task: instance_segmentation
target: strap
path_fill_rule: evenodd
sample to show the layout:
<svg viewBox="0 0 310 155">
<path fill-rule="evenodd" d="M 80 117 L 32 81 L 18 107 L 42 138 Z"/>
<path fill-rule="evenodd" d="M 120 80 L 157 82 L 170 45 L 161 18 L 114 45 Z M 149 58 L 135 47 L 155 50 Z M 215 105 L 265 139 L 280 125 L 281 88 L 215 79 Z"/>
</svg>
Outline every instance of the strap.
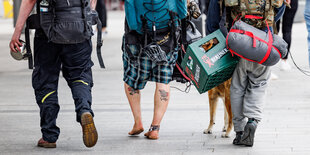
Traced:
<svg viewBox="0 0 310 155">
<path fill-rule="evenodd" d="M 230 33 L 231 32 L 229 32 L 226 38 L 226 46 L 228 50 L 229 50 L 232 55 L 232 56 L 236 55 L 240 57 L 249 61 L 258 63 L 258 61 L 252 60 L 244 57 L 231 49 L 228 44 L 228 40 Z"/>
<path fill-rule="evenodd" d="M 185 18 L 181 20 L 181 38 L 180 43 L 184 45 L 184 44 L 188 44 L 186 42 L 186 37 L 187 33 L 186 35 L 187 27 L 187 19 Z"/>
<path fill-rule="evenodd" d="M 32 53 L 30 45 L 30 41 L 29 28 L 29 23 L 27 19 L 25 31 L 26 48 L 27 51 L 26 56 L 28 59 L 28 67 L 29 69 L 33 69 L 33 62 Z"/>
<path fill-rule="evenodd" d="M 176 28 L 177 30 L 175 23 L 175 17 L 176 17 L 175 13 L 174 13 L 171 11 L 169 11 L 169 15 L 170 15 L 171 20 L 170 24 L 171 22 L 171 27 L 170 36 L 172 37 L 174 45 L 176 46 L 177 45 L 177 41 L 176 32 L 177 31 Z M 173 48 L 176 48 L 171 46 L 170 49 L 171 52 Z"/>
<path fill-rule="evenodd" d="M 266 24 L 268 28 L 268 42 L 254 35 L 252 32 L 248 31 L 241 30 L 235 29 L 231 29 L 228 35 L 227 36 L 226 41 L 226 45 L 228 49 L 231 53 L 233 55 L 235 54 L 242 58 L 243 58 L 249 61 L 256 62 L 261 64 L 265 62 L 268 58 L 270 55 L 272 48 L 273 48 L 278 52 L 280 57 L 282 57 L 281 53 L 279 51 L 276 47 L 273 46 L 273 37 L 271 32 L 267 21 L 266 20 Z M 253 38 L 253 47 L 256 47 L 256 40 L 258 40 L 266 44 L 267 44 L 268 48 L 266 53 L 264 57 L 260 62 L 249 59 L 246 58 L 232 50 L 228 45 L 228 41 L 229 35 L 231 32 L 235 33 L 239 33 L 244 34 L 252 38 Z"/>
<path fill-rule="evenodd" d="M 268 22 L 266 20 L 266 24 L 268 29 L 268 41 L 267 46 L 268 44 L 268 49 L 266 54 L 264 58 L 259 62 L 261 64 L 267 60 L 271 52 L 271 48 L 273 47 L 272 43 L 273 45 L 273 37 L 270 30 Z M 280 53 L 280 59 L 282 57 Z"/>
<path fill-rule="evenodd" d="M 245 5 L 246 5 L 245 2 L 246 1 L 248 0 L 240 0 L 240 8 L 242 17 L 244 17 L 246 13 L 246 9 L 244 8 L 241 7 Z"/>
<path fill-rule="evenodd" d="M 160 125 L 151 125 L 149 129 L 149 131 L 159 131 L 160 127 Z"/>
<path fill-rule="evenodd" d="M 257 38 L 252 32 L 246 31 L 235 29 L 231 29 L 230 33 L 231 32 L 244 34 L 252 38 L 253 38 L 253 47 L 256 47 L 256 42 Z"/>
<path fill-rule="evenodd" d="M 249 13 L 251 13 L 251 10 L 249 5 L 249 1 L 247 0 L 245 0 L 246 10 L 248 10 Z M 244 14 L 243 17 L 245 16 Z"/>
<path fill-rule="evenodd" d="M 272 10 L 273 12 L 271 5 L 271 1 L 270 0 L 266 0 L 265 8 L 264 17 L 264 21 L 267 22 L 268 17 L 271 12 Z"/>
<path fill-rule="evenodd" d="M 40 2 L 43 0 L 37 0 L 36 6 L 36 10 L 37 14 L 40 14 Z"/>
<path fill-rule="evenodd" d="M 102 37 L 102 24 L 100 20 L 99 19 L 98 17 L 97 20 L 97 32 L 98 30 L 97 35 L 97 46 L 96 48 L 98 60 L 101 68 L 105 68 L 105 67 L 102 56 L 101 52 L 101 48 L 103 44 Z"/>
<path fill-rule="evenodd" d="M 144 47 L 148 46 L 147 45 L 147 21 L 142 15 L 140 16 L 142 23 L 142 31 L 144 35 Z"/>
<path fill-rule="evenodd" d="M 220 7 L 220 16 L 221 18 L 223 14 L 222 9 L 223 11 L 223 0 L 219 0 L 218 2 Z M 208 8 L 207 7 L 207 9 L 208 9 Z"/>
<path fill-rule="evenodd" d="M 263 17 L 252 15 L 245 15 L 244 18 L 249 19 L 263 19 Z"/>
<path fill-rule="evenodd" d="M 84 31 L 87 31 L 88 30 L 88 26 L 87 19 L 88 21 L 87 16 L 87 11 L 86 13 L 87 10 L 86 9 L 88 5 L 91 5 L 88 3 L 91 3 L 87 0 L 80 0 L 82 5 L 81 9 L 82 7 L 82 18 L 84 22 Z M 98 31 L 99 33 L 99 30 Z"/>
</svg>

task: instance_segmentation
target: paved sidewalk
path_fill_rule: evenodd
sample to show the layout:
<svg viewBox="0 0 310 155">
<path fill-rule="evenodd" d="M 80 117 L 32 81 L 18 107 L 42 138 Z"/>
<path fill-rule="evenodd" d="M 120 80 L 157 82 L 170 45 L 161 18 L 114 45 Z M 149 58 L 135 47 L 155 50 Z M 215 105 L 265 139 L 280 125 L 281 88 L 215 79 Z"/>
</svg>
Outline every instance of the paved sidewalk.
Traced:
<svg viewBox="0 0 310 155">
<path fill-rule="evenodd" d="M 209 114 L 208 95 L 204 94 L 200 95 L 194 88 L 188 94 L 172 89 L 170 105 L 161 125 L 160 136 L 159 140 L 147 140 L 142 135 L 130 138 L 127 134 L 133 125 L 133 120 L 129 105 L 123 91 L 121 50 L 120 50 L 123 27 L 124 16 L 122 12 L 109 12 L 108 34 L 103 47 L 103 55 L 107 68 L 104 70 L 100 69 L 94 52 L 93 57 L 95 65 L 93 71 L 95 85 L 93 89 L 93 107 L 95 114 L 95 121 L 99 135 L 98 144 L 93 148 L 86 148 L 83 144 L 81 127 L 75 120 L 74 106 L 70 91 L 64 79 L 60 77 L 59 86 L 59 94 L 60 110 L 57 123 L 61 130 L 56 149 L 45 149 L 36 147 L 37 140 L 41 137 L 39 123 L 39 109 L 35 103 L 34 94 L 31 85 L 31 71 L 27 69 L 27 62 L 15 61 L 10 57 L 8 45 L 13 30 L 12 26 L 12 20 L 6 20 L 0 19 L 0 108 L 0 154 L 170 154 L 207 154 L 207 153 L 228 155 L 259 154 L 269 155 L 290 154 L 299 154 L 303 155 L 310 154 L 310 78 L 303 75 L 295 68 L 286 72 L 280 70 L 278 65 L 273 68 L 273 72 L 278 75 L 280 79 L 270 81 L 264 114 L 264 118 L 257 131 L 255 144 L 253 148 L 235 146 L 231 144 L 234 136 L 233 132 L 230 138 L 220 138 L 223 125 L 223 104 L 219 102 L 216 124 L 212 135 L 203 134 L 203 130 L 208 126 Z M 306 36 L 306 28 L 304 22 L 294 25 L 292 51 L 295 60 L 301 67 L 309 69 L 307 60 L 308 60 Z M 146 131 L 151 123 L 153 108 L 153 101 L 154 83 L 149 83 L 142 92 L 142 112 L 144 127 Z M 184 88 L 184 85 L 173 82 L 173 86 Z"/>
</svg>

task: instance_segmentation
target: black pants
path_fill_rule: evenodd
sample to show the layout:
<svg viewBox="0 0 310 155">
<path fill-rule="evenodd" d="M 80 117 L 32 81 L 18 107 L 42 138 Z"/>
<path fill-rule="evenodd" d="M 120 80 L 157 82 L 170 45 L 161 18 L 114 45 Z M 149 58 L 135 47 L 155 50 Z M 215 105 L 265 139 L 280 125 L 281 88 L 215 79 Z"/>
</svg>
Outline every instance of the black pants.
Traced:
<svg viewBox="0 0 310 155">
<path fill-rule="evenodd" d="M 80 117 L 83 112 L 89 112 L 93 114 L 91 107 L 92 100 L 91 91 L 93 84 L 91 67 L 93 66 L 93 62 L 91 60 L 92 45 L 90 40 L 77 44 L 67 44 L 69 45 L 56 44 L 47 41 L 47 38 L 43 36 L 41 37 L 36 34 L 34 41 L 34 68 L 32 78 L 32 84 L 35 91 L 36 101 L 40 109 L 40 116 L 41 118 L 40 123 L 43 140 L 50 142 L 56 142 L 59 136 L 60 130 L 56 125 L 56 119 L 58 115 L 59 109 L 57 90 L 60 70 L 62 70 L 63 75 L 66 80 L 69 87 L 71 88 L 72 96 L 74 100 L 77 121 L 80 122 Z"/>
<path fill-rule="evenodd" d="M 282 30 L 283 38 L 288 44 L 288 52 L 290 52 L 291 40 L 291 33 L 294 20 L 294 18 L 298 8 L 298 0 L 291 0 L 291 9 L 287 7 L 284 13 L 282 20 Z M 280 33 L 280 20 L 276 23 L 277 25 L 277 29 Z M 282 59 L 287 59 L 288 55 L 287 53 L 287 55 Z"/>
<path fill-rule="evenodd" d="M 97 2 L 96 9 L 97 13 L 98 11 L 99 18 L 102 23 L 102 27 L 107 27 L 107 12 L 105 4 L 105 0 L 98 0 Z"/>
</svg>

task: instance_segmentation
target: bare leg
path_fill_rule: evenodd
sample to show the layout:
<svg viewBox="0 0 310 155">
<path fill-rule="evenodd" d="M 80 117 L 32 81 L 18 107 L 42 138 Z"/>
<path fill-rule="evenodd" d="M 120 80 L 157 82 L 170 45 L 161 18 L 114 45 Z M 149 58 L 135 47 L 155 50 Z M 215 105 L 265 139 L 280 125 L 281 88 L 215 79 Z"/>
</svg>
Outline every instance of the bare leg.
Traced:
<svg viewBox="0 0 310 155">
<path fill-rule="evenodd" d="M 170 96 L 170 88 L 169 84 L 157 83 L 156 84 L 156 88 L 154 98 L 154 112 L 152 124 L 153 125 L 159 126 L 163 117 L 165 113 L 169 102 Z M 151 139 L 157 139 L 158 137 L 158 130 L 154 130 L 156 131 L 151 131 L 146 133 L 145 136 L 146 136 Z"/>
<path fill-rule="evenodd" d="M 132 135 L 134 135 L 139 134 L 144 131 L 141 116 L 140 98 L 141 97 L 140 92 L 139 90 L 135 90 L 125 83 L 124 82 L 125 91 L 127 98 L 129 102 L 134 119 L 134 124 L 133 129 L 127 134 Z"/>
</svg>

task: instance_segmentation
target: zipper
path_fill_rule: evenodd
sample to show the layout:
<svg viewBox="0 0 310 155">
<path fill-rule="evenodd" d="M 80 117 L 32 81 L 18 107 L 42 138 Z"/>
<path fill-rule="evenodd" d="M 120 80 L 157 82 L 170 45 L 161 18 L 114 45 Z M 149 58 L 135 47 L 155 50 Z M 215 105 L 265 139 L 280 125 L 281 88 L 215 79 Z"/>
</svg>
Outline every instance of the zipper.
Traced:
<svg viewBox="0 0 310 155">
<path fill-rule="evenodd" d="M 69 5 L 70 7 L 70 3 L 69 0 L 67 0 L 68 7 Z"/>
</svg>

